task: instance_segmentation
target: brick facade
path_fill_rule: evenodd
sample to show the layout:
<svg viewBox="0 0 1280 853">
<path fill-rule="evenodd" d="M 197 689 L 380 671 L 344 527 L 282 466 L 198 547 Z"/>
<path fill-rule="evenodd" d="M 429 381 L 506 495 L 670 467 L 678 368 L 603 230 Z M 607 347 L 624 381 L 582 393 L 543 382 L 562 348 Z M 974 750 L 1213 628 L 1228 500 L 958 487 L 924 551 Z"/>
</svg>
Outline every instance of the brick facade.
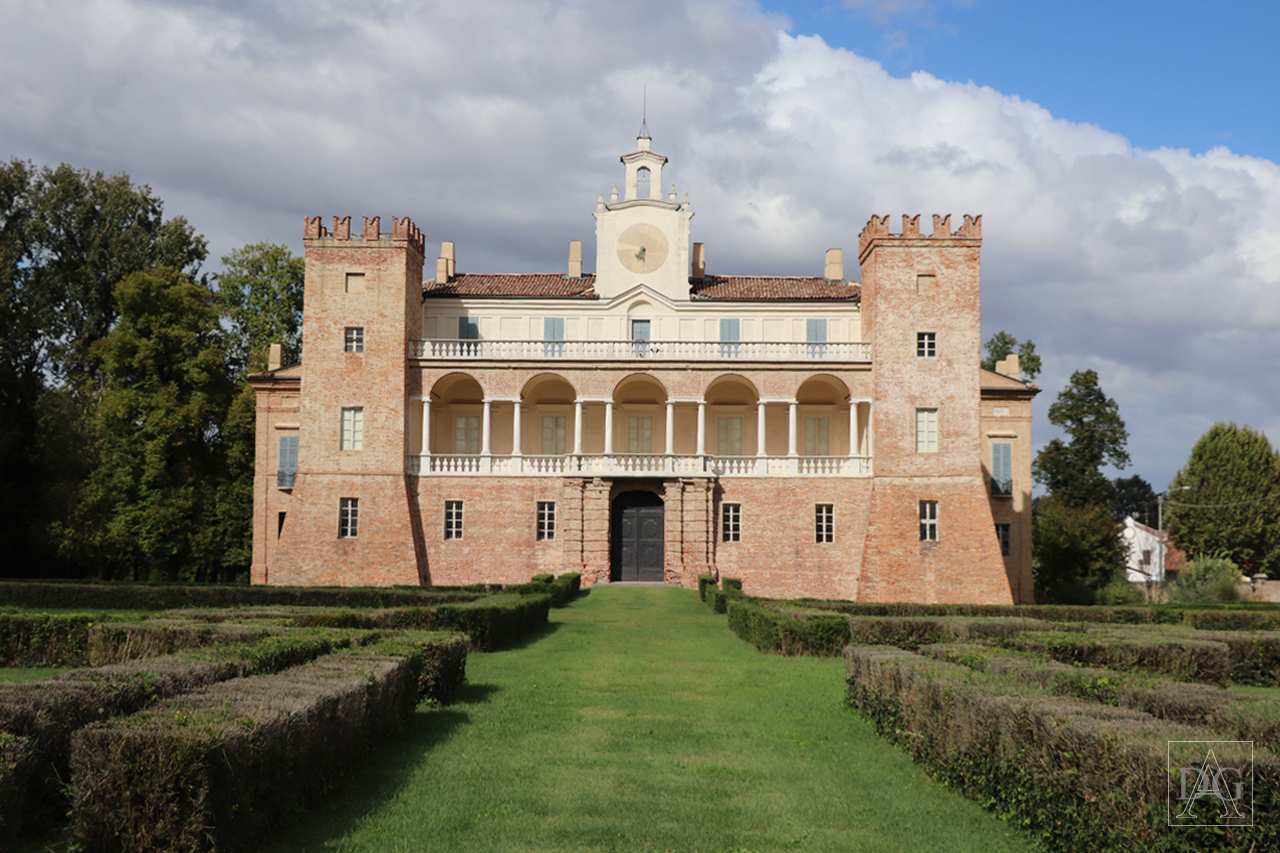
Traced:
<svg viewBox="0 0 1280 853">
<path fill-rule="evenodd" d="M 932 235 L 921 235 L 917 216 L 891 235 L 885 218 L 873 217 L 858 240 L 862 283 L 844 281 L 841 252 L 828 252 L 822 278 L 707 276 L 701 243 L 692 250 L 693 274 L 682 291 L 666 256 L 690 263 L 683 240 L 691 212 L 672 198 L 627 198 L 597 203 L 597 275 L 582 276 L 579 244 L 571 247 L 569 275 L 459 275 L 452 243 L 444 243 L 433 280 L 424 281 L 425 241 L 411 221 L 396 218 L 388 235 L 373 217 L 354 235 L 348 219 L 307 219 L 303 365 L 277 366 L 250 379 L 259 393 L 253 583 L 316 585 L 515 583 L 541 572 L 579 571 L 588 585 L 620 577 L 619 497 L 641 491 L 661 507 L 661 539 L 639 559 L 666 581 L 692 587 L 702 572 L 742 578 L 749 593 L 786 597 L 1005 603 L 1030 600 L 1030 402 L 1037 390 L 1012 376 L 980 371 L 980 217 L 951 230 L 949 218 L 936 217 Z M 1012 493 L 993 485 L 993 443 L 1012 447 Z M 936 541 L 921 532 L 922 501 L 936 514 Z M 296 474 L 279 454 L 296 437 Z M 648 154 L 622 159 L 631 171 L 659 158 Z M 995 524 L 1005 524 L 1011 553 L 1002 556 Z"/>
</svg>

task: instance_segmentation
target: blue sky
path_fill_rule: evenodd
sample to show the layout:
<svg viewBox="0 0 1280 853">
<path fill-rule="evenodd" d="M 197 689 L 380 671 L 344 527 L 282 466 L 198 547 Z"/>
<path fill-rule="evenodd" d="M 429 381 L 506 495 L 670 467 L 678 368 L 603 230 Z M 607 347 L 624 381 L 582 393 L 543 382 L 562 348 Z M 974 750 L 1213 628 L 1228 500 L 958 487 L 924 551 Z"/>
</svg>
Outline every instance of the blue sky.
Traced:
<svg viewBox="0 0 1280 853">
<path fill-rule="evenodd" d="M 852 0 L 824 3 L 735 0 L 648 0 L 642 5 L 580 0 L 378 0 L 0 0 L 0 155 L 126 174 L 147 185 L 210 240 L 212 272 L 221 256 L 248 243 L 272 241 L 299 252 L 305 215 L 411 216 L 432 244 L 455 241 L 461 272 L 563 270 L 569 241 L 582 239 L 587 269 L 593 265 L 593 203 L 620 178 L 618 155 L 634 147 L 644 89 L 655 150 L 671 158 L 664 174 L 693 205 L 692 239 L 706 244 L 711 273 L 819 274 L 826 248 L 853 250 L 869 216 L 983 215 L 983 331 L 1033 339 L 1045 363 L 1033 434 L 1037 446 L 1054 436 L 1046 410 L 1074 370 L 1094 369 L 1129 427 L 1133 473 L 1162 489 L 1214 421 L 1236 421 L 1280 438 L 1280 60 L 1280 4 L 1273 2 L 1012 2 L 1008 0 Z"/>
<path fill-rule="evenodd" d="M 1196 154 L 1224 144 L 1235 152 L 1280 161 L 1280 3 L 1264 0 L 1230 0 L 1220 3 L 1138 0 L 1051 2 L 1018 0 L 849 0 L 845 2 L 765 2 L 765 8 L 789 17 L 793 34 L 819 34 L 827 43 L 878 61 L 895 76 L 921 69 L 946 80 L 969 81 L 1035 102 L 1057 117 L 1096 125 L 1123 135 L 1138 148 L 1185 148 Z"/>
</svg>

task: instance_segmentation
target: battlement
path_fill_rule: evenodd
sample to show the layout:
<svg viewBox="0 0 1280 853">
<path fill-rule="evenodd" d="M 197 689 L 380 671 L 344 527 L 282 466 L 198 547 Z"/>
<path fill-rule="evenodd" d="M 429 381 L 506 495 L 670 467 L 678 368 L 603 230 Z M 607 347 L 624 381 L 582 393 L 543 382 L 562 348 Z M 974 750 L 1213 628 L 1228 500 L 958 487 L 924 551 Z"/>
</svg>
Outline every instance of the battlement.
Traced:
<svg viewBox="0 0 1280 853">
<path fill-rule="evenodd" d="M 981 239 L 981 214 L 975 217 L 965 214 L 961 225 L 954 233 L 950 229 L 950 214 L 944 216 L 933 214 L 933 233 L 927 237 L 920 233 L 920 215 L 911 216 L 904 213 L 902 234 L 890 234 L 888 223 L 889 215 L 881 216 L 872 215 L 859 236 L 859 258 L 863 259 L 872 243 L 877 240 L 916 240 Z"/>
<path fill-rule="evenodd" d="M 320 216 L 304 217 L 304 240 L 329 240 L 346 241 L 359 240 L 364 242 L 387 241 L 404 241 L 421 255 L 425 255 L 425 246 L 423 234 L 409 218 L 392 217 L 393 228 L 390 233 L 380 233 L 380 217 L 363 217 L 363 226 L 361 235 L 355 238 L 351 237 L 351 216 L 333 217 L 333 227 L 332 231 L 324 227 Z"/>
</svg>

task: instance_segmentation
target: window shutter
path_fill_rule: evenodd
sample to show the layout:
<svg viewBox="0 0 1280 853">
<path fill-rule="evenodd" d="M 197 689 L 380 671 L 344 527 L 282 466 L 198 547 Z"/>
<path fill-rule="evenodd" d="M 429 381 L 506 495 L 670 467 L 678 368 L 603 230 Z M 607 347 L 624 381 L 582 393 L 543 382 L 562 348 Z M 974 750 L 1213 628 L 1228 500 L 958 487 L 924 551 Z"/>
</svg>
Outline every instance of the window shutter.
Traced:
<svg viewBox="0 0 1280 853">
<path fill-rule="evenodd" d="M 278 488 L 291 488 L 295 485 L 297 469 L 298 436 L 282 436 L 279 440 L 278 481 Z"/>
<path fill-rule="evenodd" d="M 992 447 L 992 468 L 993 490 L 995 494 L 1007 495 L 1012 493 L 1011 443 L 995 443 Z"/>
</svg>

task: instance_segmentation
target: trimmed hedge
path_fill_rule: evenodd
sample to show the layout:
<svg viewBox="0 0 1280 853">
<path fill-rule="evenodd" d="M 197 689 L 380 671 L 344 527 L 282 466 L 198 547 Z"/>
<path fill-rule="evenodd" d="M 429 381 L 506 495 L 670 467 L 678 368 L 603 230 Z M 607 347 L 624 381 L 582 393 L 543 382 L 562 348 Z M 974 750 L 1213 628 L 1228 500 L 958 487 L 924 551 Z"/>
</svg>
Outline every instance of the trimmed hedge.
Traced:
<svg viewBox="0 0 1280 853">
<path fill-rule="evenodd" d="M 73 735 L 71 837 L 84 851 L 195 851 L 253 847 L 260 834 L 327 791 L 363 753 L 370 741 L 397 729 L 417 704 L 417 683 L 405 658 L 336 654 L 274 676 L 235 679 L 184 695 L 132 717 L 90 725 Z"/>
<path fill-rule="evenodd" d="M 480 584 L 469 587 L 284 587 L 233 585 L 163 585 L 120 583 L 97 583 L 0 580 L 0 599 L 7 605 L 36 610 L 163 610 L 200 607 L 271 606 L 309 606 L 333 608 L 381 608 L 403 606 L 428 606 L 438 603 L 457 603 L 471 601 L 493 590 L 493 585 Z"/>
<path fill-rule="evenodd" d="M 1052 630 L 1062 626 L 1027 618 L 999 617 L 887 617 L 883 618 L 851 616 L 847 620 L 851 642 L 855 645 L 887 644 L 910 650 L 933 644 L 969 639 L 1015 637 L 1026 632 Z"/>
<path fill-rule="evenodd" d="M 425 702 L 434 705 L 446 705 L 451 703 L 466 680 L 467 643 L 465 637 L 441 633 L 428 637 L 416 636 L 411 638 L 402 636 L 387 637 L 343 653 L 353 655 L 379 655 L 405 658 L 409 666 L 410 677 L 418 686 L 415 703 Z"/>
<path fill-rule="evenodd" d="M 848 620 L 841 616 L 798 612 L 789 614 L 766 608 L 746 596 L 727 600 L 728 625 L 738 636 L 762 651 L 787 655 L 837 656 L 848 641 L 849 635 Z"/>
<path fill-rule="evenodd" d="M 791 603 L 813 609 L 832 610 L 854 616 L 897 617 L 946 617 L 951 616 L 1025 618 L 1054 622 L 1092 622 L 1134 624 L 1147 624 L 1163 621 L 1181 621 L 1181 613 L 1146 607 L 1124 607 L 1049 605 L 1001 605 L 856 602 L 813 599 L 799 599 Z"/>
<path fill-rule="evenodd" d="M 697 586 L 699 598 L 703 603 L 707 603 L 708 590 L 716 588 L 716 579 L 710 574 L 697 575 Z"/>
<path fill-rule="evenodd" d="M 136 712 L 159 699 L 185 693 L 216 682 L 250 674 L 271 673 L 302 663 L 351 644 L 353 638 L 324 635 L 271 636 L 250 645 L 235 645 L 172 656 L 63 673 L 41 681 L 0 685 L 0 736 L 25 740 L 20 760 L 0 765 L 0 827 L 14 835 L 23 821 L 23 801 L 40 804 L 45 810 L 37 819 L 53 819 L 63 803 L 62 783 L 68 776 L 70 740 L 74 731 L 90 723 Z M 4 792 L 18 790 L 22 796 L 13 797 Z"/>
<path fill-rule="evenodd" d="M 1001 639 L 1000 643 L 1009 648 L 1042 652 L 1061 662 L 1124 670 L 1136 669 L 1159 673 L 1183 680 L 1226 685 L 1232 670 L 1231 651 L 1227 644 L 1211 640 L 1157 633 L 1051 632 L 1045 631 Z"/>
<path fill-rule="evenodd" d="M 850 702 L 887 738 L 903 746 L 932 773 L 1038 837 L 1047 849 L 1057 851 L 1275 849 L 1280 842 L 1280 827 L 1266 817 L 1280 813 L 1280 759 L 1266 750 L 1254 751 L 1254 812 L 1263 818 L 1254 826 L 1168 829 L 1165 818 L 1168 778 L 1166 753 L 1168 740 L 1232 740 L 1216 731 L 1156 720 L 1143 712 L 1046 694 L 1029 684 L 881 646 L 848 647 L 845 652 Z"/>
<path fill-rule="evenodd" d="M 510 647 L 528 635 L 546 625 L 548 621 L 552 598 L 547 594 L 504 594 L 491 596 L 466 604 L 436 606 L 436 621 L 431 627 L 436 630 L 456 630 L 469 636 L 472 649 L 480 651 L 492 651 Z"/>
<path fill-rule="evenodd" d="M 134 623 L 103 621 L 103 617 L 85 614 L 0 614 L 0 666 L 16 667 L 100 666 L 141 658 L 171 654 L 181 650 L 229 642 L 248 642 L 264 635 L 262 629 L 238 625 L 212 625 L 169 620 Z"/>
</svg>

